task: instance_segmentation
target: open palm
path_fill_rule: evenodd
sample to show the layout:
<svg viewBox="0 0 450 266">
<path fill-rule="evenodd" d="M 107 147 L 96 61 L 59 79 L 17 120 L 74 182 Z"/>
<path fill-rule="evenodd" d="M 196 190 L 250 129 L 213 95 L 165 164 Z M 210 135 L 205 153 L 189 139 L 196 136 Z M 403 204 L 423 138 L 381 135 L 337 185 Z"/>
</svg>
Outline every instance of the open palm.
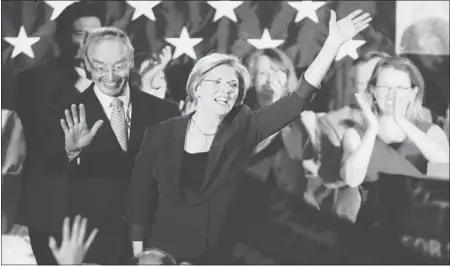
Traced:
<svg viewBox="0 0 450 266">
<path fill-rule="evenodd" d="M 53 237 L 50 237 L 49 242 L 49 246 L 55 258 L 60 265 L 78 265 L 82 263 L 86 253 L 89 249 L 95 238 L 98 232 L 97 228 L 93 230 L 86 239 L 87 223 L 87 219 L 83 218 L 82 220 L 80 216 L 76 216 L 73 223 L 73 227 L 70 227 L 69 218 L 65 218 L 63 225 L 63 229 L 62 240 L 61 244 L 58 248 L 56 241 Z"/>
<path fill-rule="evenodd" d="M 369 23 L 372 19 L 369 13 L 361 14 L 363 10 L 357 10 L 353 12 L 344 18 L 336 22 L 336 15 L 335 11 L 331 10 L 331 15 L 329 23 L 329 37 L 341 44 L 342 44 L 350 40 L 360 32 L 369 26 Z"/>
<path fill-rule="evenodd" d="M 66 120 L 61 119 L 61 126 L 64 132 L 65 138 L 65 145 L 68 152 L 79 150 L 89 145 L 92 141 L 96 133 L 103 123 L 103 121 L 99 120 L 93 125 L 92 129 L 87 128 L 86 119 L 85 108 L 83 104 L 79 104 L 79 116 L 76 105 L 71 105 L 71 113 L 69 110 L 65 110 L 65 114 Z"/>
<path fill-rule="evenodd" d="M 367 93 L 362 92 L 364 93 L 355 93 L 355 97 L 364 117 L 369 127 L 373 128 L 377 128 L 378 126 L 378 121 L 377 117 L 373 112 L 371 109 L 371 96 Z"/>
</svg>

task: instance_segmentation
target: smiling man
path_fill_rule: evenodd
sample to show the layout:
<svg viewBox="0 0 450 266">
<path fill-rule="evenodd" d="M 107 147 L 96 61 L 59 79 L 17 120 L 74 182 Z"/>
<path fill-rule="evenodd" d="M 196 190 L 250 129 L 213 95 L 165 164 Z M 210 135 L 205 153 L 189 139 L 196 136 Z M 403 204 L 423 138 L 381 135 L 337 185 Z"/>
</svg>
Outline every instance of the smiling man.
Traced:
<svg viewBox="0 0 450 266">
<path fill-rule="evenodd" d="M 99 233 L 84 262 L 100 264 L 123 264 L 132 257 L 131 243 L 127 234 L 127 223 L 126 219 L 128 196 L 128 187 L 134 164 L 134 160 L 147 126 L 163 121 L 180 114 L 177 106 L 130 86 L 129 80 L 130 70 L 133 66 L 134 49 L 125 33 L 113 27 L 105 27 L 91 32 L 86 40 L 82 54 L 87 69 L 91 72 L 93 83 L 65 112 L 65 119 L 60 120 L 65 142 L 65 149 L 67 154 L 69 178 L 68 211 L 71 216 L 79 214 L 87 218 L 91 226 L 98 229 Z"/>
</svg>

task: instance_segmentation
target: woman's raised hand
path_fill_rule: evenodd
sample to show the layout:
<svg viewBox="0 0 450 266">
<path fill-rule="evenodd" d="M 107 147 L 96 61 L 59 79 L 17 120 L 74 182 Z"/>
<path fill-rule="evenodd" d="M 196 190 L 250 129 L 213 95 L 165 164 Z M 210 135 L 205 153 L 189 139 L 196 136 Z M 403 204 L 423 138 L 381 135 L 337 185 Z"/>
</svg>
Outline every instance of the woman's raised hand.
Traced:
<svg viewBox="0 0 450 266">
<path fill-rule="evenodd" d="M 335 11 L 331 10 L 331 15 L 329 23 L 329 34 L 328 38 L 342 45 L 343 44 L 351 39 L 355 36 L 360 32 L 369 26 L 369 23 L 372 19 L 369 13 L 361 14 L 363 10 L 357 10 L 353 12 L 344 18 L 336 22 L 336 15 Z"/>
</svg>

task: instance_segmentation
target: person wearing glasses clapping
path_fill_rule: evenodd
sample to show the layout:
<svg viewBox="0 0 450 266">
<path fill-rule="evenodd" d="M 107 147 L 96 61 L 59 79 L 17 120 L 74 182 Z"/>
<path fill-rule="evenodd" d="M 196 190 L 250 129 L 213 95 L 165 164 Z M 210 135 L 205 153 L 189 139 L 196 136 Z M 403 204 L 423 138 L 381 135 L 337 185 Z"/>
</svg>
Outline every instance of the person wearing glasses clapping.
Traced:
<svg viewBox="0 0 450 266">
<path fill-rule="evenodd" d="M 449 146 L 447 138 L 442 129 L 436 125 L 421 119 L 424 87 L 424 81 L 421 74 L 417 68 L 409 59 L 401 57 L 381 59 L 376 65 L 369 82 L 367 93 L 357 93 L 355 97 L 361 109 L 365 121 L 364 125 L 352 127 L 346 130 L 342 141 L 343 153 L 340 173 L 344 184 L 350 187 L 364 189 L 368 195 L 366 200 L 360 204 L 354 204 L 355 207 L 361 205 L 356 222 L 371 226 L 378 222 L 377 195 L 374 191 L 379 173 L 398 174 L 417 176 L 424 176 L 427 171 L 427 163 L 449 163 L 448 150 Z M 361 197 L 353 199 L 361 203 Z"/>
</svg>

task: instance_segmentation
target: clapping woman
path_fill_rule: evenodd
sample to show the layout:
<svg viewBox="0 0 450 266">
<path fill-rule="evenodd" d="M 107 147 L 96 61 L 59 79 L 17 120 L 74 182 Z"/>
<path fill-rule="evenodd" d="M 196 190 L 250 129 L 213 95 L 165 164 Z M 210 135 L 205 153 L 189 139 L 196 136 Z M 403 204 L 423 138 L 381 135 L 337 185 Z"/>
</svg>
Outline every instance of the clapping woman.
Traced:
<svg viewBox="0 0 450 266">
<path fill-rule="evenodd" d="M 248 158 L 258 143 L 281 129 L 299 117 L 306 104 L 310 102 L 342 44 L 352 38 L 367 26 L 371 19 L 369 14 L 363 14 L 359 9 L 337 22 L 333 10 L 329 24 L 329 34 L 321 51 L 298 82 L 296 90 L 267 107 L 251 111 L 248 106 L 242 104 L 244 93 L 249 84 L 249 73 L 236 57 L 224 54 L 214 53 L 204 57 L 195 64 L 187 82 L 187 92 L 196 102 L 196 111 L 188 115 L 172 119 L 147 128 L 136 162 L 130 185 L 129 218 L 130 232 L 135 253 L 141 252 L 145 240 L 151 246 L 167 251 L 177 258 L 194 264 L 215 263 L 211 251 L 217 242 L 221 228 L 244 171 Z"/>
<path fill-rule="evenodd" d="M 438 126 L 420 119 L 420 115 L 422 111 L 422 101 L 424 89 L 424 81 L 418 69 L 410 60 L 400 57 L 381 59 L 375 67 L 369 82 L 368 90 L 371 94 L 357 94 L 356 98 L 366 122 L 365 128 L 350 128 L 345 132 L 342 145 L 343 151 L 341 177 L 346 184 L 351 187 L 358 187 L 362 184 L 369 192 L 368 201 L 364 203 L 357 220 L 367 225 L 373 224 L 377 219 L 376 193 L 372 193 L 374 188 L 373 183 L 378 180 L 378 176 L 380 172 L 396 174 L 415 175 L 426 174 L 427 163 L 449 163 L 448 151 L 449 145 L 445 133 Z"/>
</svg>

